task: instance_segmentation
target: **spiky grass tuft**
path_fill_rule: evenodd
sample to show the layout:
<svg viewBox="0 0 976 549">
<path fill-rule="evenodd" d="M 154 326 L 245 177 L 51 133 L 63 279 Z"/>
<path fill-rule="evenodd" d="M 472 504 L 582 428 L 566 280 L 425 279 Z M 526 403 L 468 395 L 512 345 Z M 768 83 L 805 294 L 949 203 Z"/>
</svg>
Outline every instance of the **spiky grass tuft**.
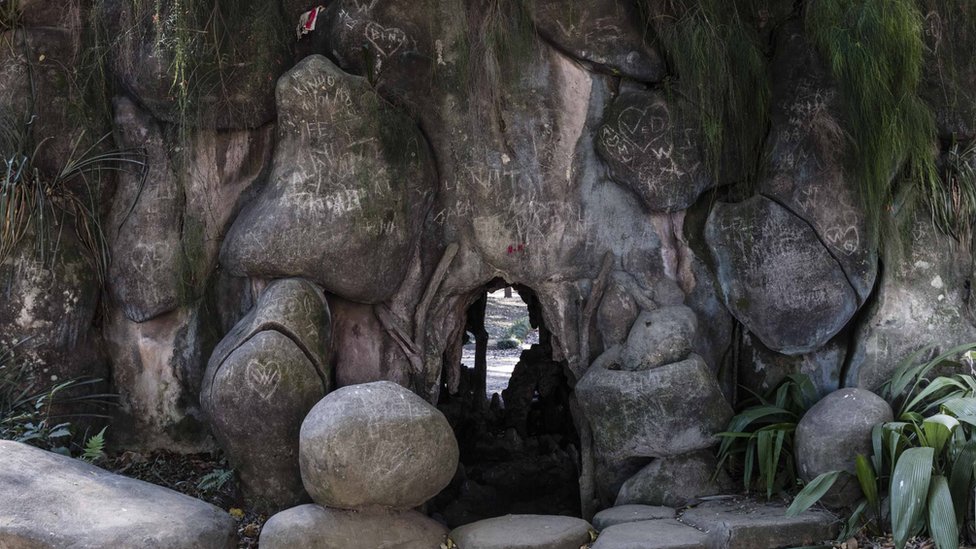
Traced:
<svg viewBox="0 0 976 549">
<path fill-rule="evenodd" d="M 717 176 L 728 170 L 744 179 L 754 179 L 763 136 L 767 130 L 770 94 L 767 63 L 754 27 L 746 22 L 746 11 L 752 2 L 729 2 L 725 0 L 669 0 L 665 2 L 641 0 L 641 11 L 667 62 L 673 79 L 667 83 L 670 91 L 686 99 L 683 116 L 688 120 L 697 120 L 700 128 L 703 154 L 708 168 Z"/>
</svg>

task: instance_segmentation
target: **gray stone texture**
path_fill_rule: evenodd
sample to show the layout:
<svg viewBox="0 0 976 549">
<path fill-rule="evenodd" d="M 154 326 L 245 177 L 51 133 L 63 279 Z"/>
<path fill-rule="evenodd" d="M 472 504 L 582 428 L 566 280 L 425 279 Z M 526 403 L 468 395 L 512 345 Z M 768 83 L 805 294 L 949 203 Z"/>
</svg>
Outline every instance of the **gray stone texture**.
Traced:
<svg viewBox="0 0 976 549">
<path fill-rule="evenodd" d="M 656 459 L 628 479 L 620 488 L 614 505 L 637 504 L 674 507 L 679 507 L 696 502 L 702 497 L 725 493 L 734 490 L 732 482 L 725 470 L 718 470 L 714 450 L 710 449 L 671 458 Z"/>
<path fill-rule="evenodd" d="M 331 509 L 312 504 L 306 504 L 282 511 L 271 517 L 263 526 L 260 537 L 260 546 L 265 549 L 346 549 L 354 547 L 370 548 L 423 549 L 437 549 L 447 537 L 447 528 L 416 511 L 395 512 L 383 510 L 355 511 Z"/>
<path fill-rule="evenodd" d="M 461 549 L 577 549 L 591 541 L 591 525 L 580 518 L 561 516 L 527 515 L 506 515 L 506 516 L 483 520 L 456 528 L 450 534 L 450 539 Z"/>
<path fill-rule="evenodd" d="M 629 371 L 647 370 L 687 359 L 692 350 L 692 342 L 695 336 L 698 322 L 694 311 L 682 305 L 641 312 L 636 320 L 621 350 L 620 368 Z"/>
<path fill-rule="evenodd" d="M 341 388 L 329 394 L 313 407 L 302 424 L 300 435 L 300 465 L 305 488 L 315 502 L 328 507 L 355 509 L 371 506 L 408 509 L 419 506 L 445 488 L 456 473 L 459 452 L 453 431 L 442 413 L 412 392 L 392 382 L 381 381 Z"/>
<path fill-rule="evenodd" d="M 612 526 L 601 532 L 591 549 L 710 549 L 706 542 L 708 538 L 707 534 L 673 519 L 666 519 L 635 522 L 630 522 Z"/>
<path fill-rule="evenodd" d="M 227 512 L 207 503 L 159 486 L 114 474 L 81 461 L 12 441 L 0 441 L 0 533 L 0 546 L 9 549 L 52 549 L 70 547 L 101 549 L 128 547 L 150 547 L 162 549 L 231 549 L 236 546 L 235 522 Z"/>
<path fill-rule="evenodd" d="M 599 512 L 593 517 L 592 524 L 598 531 L 602 531 L 611 526 L 627 523 L 664 519 L 672 519 L 676 517 L 676 510 L 671 507 L 642 505 L 638 504 L 627 504 L 609 508 Z"/>
<path fill-rule="evenodd" d="M 201 403 L 215 435 L 251 496 L 259 498 L 265 506 L 275 509 L 308 501 L 302 482 L 298 458 L 300 425 L 307 414 L 329 389 L 328 349 L 331 333 L 330 312 L 321 291 L 309 282 L 298 279 L 284 279 L 273 282 L 265 289 L 252 311 L 240 321 L 218 345 L 210 359 L 201 391 Z"/>
<path fill-rule="evenodd" d="M 854 504 L 861 496 L 861 491 L 855 476 L 855 458 L 859 454 L 869 457 L 873 454 L 872 429 L 875 425 L 893 420 L 893 413 L 890 405 L 880 397 L 867 390 L 855 388 L 844 388 L 829 394 L 807 411 L 797 425 L 794 437 L 794 450 L 796 458 L 796 468 L 800 478 L 807 482 L 819 475 L 831 471 L 845 471 L 851 475 L 842 475 L 823 501 L 829 504 L 838 506 Z"/>
<path fill-rule="evenodd" d="M 575 388 L 582 409 L 592 427 L 595 445 L 602 456 L 615 460 L 633 457 L 671 457 L 706 448 L 717 442 L 714 434 L 723 429 L 731 416 L 731 408 L 723 397 L 713 374 L 701 358 L 693 355 L 689 359 L 650 370 L 630 371 L 605 367 L 616 363 L 610 350 L 593 364 Z M 666 411 L 679 409 L 683 411 L 679 416 Z"/>
<path fill-rule="evenodd" d="M 412 120 L 374 92 L 366 79 L 345 73 L 323 56 L 313 55 L 299 63 L 279 80 L 277 91 L 278 113 L 278 137 L 270 183 L 258 198 L 246 207 L 229 231 L 220 260 L 232 274 L 259 277 L 302 276 L 321 284 L 328 291 L 354 301 L 373 303 L 390 298 L 402 283 L 432 201 L 435 172 L 426 141 Z"/>
<path fill-rule="evenodd" d="M 839 518 L 826 511 L 809 510 L 796 517 L 786 517 L 786 505 L 743 500 L 723 500 L 707 502 L 683 512 L 680 521 L 707 533 L 706 548 L 711 549 L 775 549 L 814 545 L 826 542 L 830 543 L 837 535 L 840 524 Z"/>
</svg>

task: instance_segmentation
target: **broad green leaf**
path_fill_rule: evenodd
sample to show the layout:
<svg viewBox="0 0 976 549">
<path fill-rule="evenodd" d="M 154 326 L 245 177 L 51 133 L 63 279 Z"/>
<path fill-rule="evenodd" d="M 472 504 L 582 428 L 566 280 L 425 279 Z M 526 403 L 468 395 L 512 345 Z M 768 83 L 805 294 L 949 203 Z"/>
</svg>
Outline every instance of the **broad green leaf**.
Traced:
<svg viewBox="0 0 976 549">
<path fill-rule="evenodd" d="M 909 411 L 924 412 L 934 407 L 933 403 L 926 401 L 944 392 L 962 394 L 966 391 L 966 387 L 959 382 L 949 377 L 939 377 L 933 380 L 912 399 L 905 405 L 904 410 Z"/>
<path fill-rule="evenodd" d="M 972 492 L 973 472 L 976 465 L 976 441 L 967 441 L 953 461 L 948 482 L 951 496 L 955 507 L 957 524 L 961 524 L 967 508 L 968 508 L 969 496 Z"/>
<path fill-rule="evenodd" d="M 928 496 L 929 485 L 932 473 L 934 450 L 928 447 L 910 448 L 902 452 L 895 465 L 891 480 L 890 501 L 892 531 L 896 549 L 903 549 L 907 541 L 914 533 L 915 526 L 924 516 L 925 506 Z"/>
<path fill-rule="evenodd" d="M 883 465 L 883 436 L 884 432 L 883 428 L 883 424 L 875 424 L 872 429 L 872 440 L 873 454 L 871 457 L 875 472 L 879 472 L 882 471 Z"/>
<path fill-rule="evenodd" d="M 747 492 L 751 487 L 752 476 L 754 464 L 756 445 L 755 440 L 750 440 L 748 443 L 744 459 L 744 467 L 743 482 Z"/>
<path fill-rule="evenodd" d="M 856 476 L 862 491 L 866 499 L 873 509 L 877 509 L 879 504 L 877 484 L 878 480 L 875 472 L 869 460 L 862 454 L 856 455 Z"/>
<path fill-rule="evenodd" d="M 932 477 L 928 494 L 928 525 L 929 533 L 935 541 L 937 549 L 958 549 L 959 532 L 949 488 L 946 479 L 940 475 Z"/>
<path fill-rule="evenodd" d="M 808 375 L 800 373 L 796 373 L 788 375 L 788 379 L 792 381 L 794 393 L 793 398 L 803 409 L 808 409 L 814 405 L 819 399 L 819 394 L 814 384 Z"/>
<path fill-rule="evenodd" d="M 942 405 L 942 409 L 958 418 L 962 416 L 976 416 L 976 398 L 969 397 L 965 398 L 958 398 L 945 401 Z"/>
<path fill-rule="evenodd" d="M 936 455 L 940 455 L 953 432 L 959 425 L 959 421 L 954 417 L 944 414 L 937 414 L 923 420 L 922 426 L 925 434 L 925 441 L 926 445 L 934 449 Z"/>
<path fill-rule="evenodd" d="M 798 493 L 787 510 L 786 515 L 789 517 L 794 517 L 804 512 L 821 499 L 826 492 L 833 486 L 839 476 L 845 472 L 841 471 L 830 471 L 817 476 Z"/>
</svg>

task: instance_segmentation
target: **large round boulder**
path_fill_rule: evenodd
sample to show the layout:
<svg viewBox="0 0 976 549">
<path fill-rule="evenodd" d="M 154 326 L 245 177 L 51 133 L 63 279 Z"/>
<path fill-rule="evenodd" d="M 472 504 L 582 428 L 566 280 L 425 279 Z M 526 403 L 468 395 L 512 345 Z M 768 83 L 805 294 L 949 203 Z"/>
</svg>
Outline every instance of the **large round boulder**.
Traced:
<svg viewBox="0 0 976 549">
<path fill-rule="evenodd" d="M 808 482 L 822 473 L 838 470 L 854 473 L 856 455 L 870 456 L 872 452 L 871 434 L 874 425 L 893 420 L 893 413 L 889 404 L 879 396 L 867 390 L 855 388 L 845 388 L 831 393 L 822 399 L 805 414 L 797 426 L 795 434 L 795 450 L 798 473 L 803 480 Z M 828 504 L 840 506 L 855 501 L 860 494 L 855 477 L 841 476 L 825 500 Z"/>
<path fill-rule="evenodd" d="M 392 382 L 381 381 L 342 388 L 328 395 L 312 408 L 302 425 L 300 433 L 300 464 L 305 488 L 316 502 L 325 506 L 346 509 L 357 509 L 369 506 L 381 506 L 399 509 L 408 509 L 421 505 L 449 484 L 457 469 L 459 453 L 458 445 L 448 421 L 440 411 L 410 391 Z"/>
</svg>

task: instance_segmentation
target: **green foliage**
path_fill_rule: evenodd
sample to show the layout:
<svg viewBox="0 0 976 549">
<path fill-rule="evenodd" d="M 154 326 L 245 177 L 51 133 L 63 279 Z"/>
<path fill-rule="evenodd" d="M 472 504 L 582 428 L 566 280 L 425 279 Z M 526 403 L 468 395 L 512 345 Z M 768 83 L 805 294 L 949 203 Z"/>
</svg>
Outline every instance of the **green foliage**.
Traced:
<svg viewBox="0 0 976 549">
<path fill-rule="evenodd" d="M 0 0 L 0 32 L 12 29 L 18 26 L 21 17 L 19 4 L 19 0 Z"/>
<path fill-rule="evenodd" d="M 93 410 L 112 403 L 116 395 L 106 394 L 84 394 L 94 385 L 101 383 L 100 379 L 82 378 L 61 381 L 42 389 L 32 388 L 38 383 L 31 381 L 30 364 L 17 354 L 17 349 L 24 341 L 13 347 L 0 350 L 0 439 L 12 440 L 29 444 L 68 455 L 71 453 L 72 424 L 60 410 L 67 406 L 88 410 L 75 413 L 73 417 L 107 418 Z"/>
<path fill-rule="evenodd" d="M 927 189 L 937 184 L 938 175 L 935 164 L 935 125 L 931 111 L 918 95 L 924 60 L 922 16 L 914 0 L 813 0 L 807 5 L 805 23 L 807 34 L 820 52 L 844 96 L 846 127 L 852 145 L 847 164 L 847 172 L 857 182 L 871 230 L 884 241 L 896 238 L 891 214 L 897 206 L 893 179 L 903 165 L 908 184 Z"/>
<path fill-rule="evenodd" d="M 777 489 L 783 489 L 795 486 L 797 477 L 793 461 L 793 435 L 797 424 L 802 416 L 818 399 L 816 390 L 809 378 L 802 374 L 793 374 L 766 395 L 759 396 L 731 419 L 726 431 L 718 434 L 722 439 L 718 453 L 719 469 L 728 463 L 742 477 L 744 486 L 747 491 L 753 488 L 753 478 L 769 499 Z"/>
<path fill-rule="evenodd" d="M 528 317 L 522 317 L 512 324 L 507 330 L 506 335 L 507 337 L 516 339 L 523 341 L 528 337 L 532 330 Z"/>
<path fill-rule="evenodd" d="M 976 225 L 976 140 L 964 146 L 959 142 L 953 143 L 943 157 L 940 178 L 929 182 L 929 187 L 924 190 L 924 196 L 934 222 L 941 231 L 962 242 L 969 242 L 971 247 L 976 244 L 973 239 L 973 229 Z"/>
<path fill-rule="evenodd" d="M 203 495 L 212 495 L 220 491 L 229 480 L 233 479 L 234 473 L 234 469 L 214 469 L 214 470 L 200 478 L 197 484 L 197 488 Z"/>
<path fill-rule="evenodd" d="M 103 427 L 98 433 L 88 438 L 84 445 L 81 457 L 81 459 L 90 463 L 94 463 L 105 458 L 105 442 L 104 435 L 107 427 Z"/>
<path fill-rule="evenodd" d="M 889 520 L 896 548 L 903 548 L 910 537 L 920 534 L 930 534 L 939 549 L 957 549 L 959 542 L 960 527 L 970 507 L 976 484 L 976 380 L 972 375 L 959 373 L 927 379 L 929 374 L 938 369 L 962 366 L 955 359 L 969 355 L 976 343 L 956 347 L 927 361 L 919 360 L 930 348 L 924 348 L 907 359 L 894 373 L 884 392 L 887 398 L 897 403 L 899 412 L 896 420 L 875 426 L 872 433 L 872 457 L 857 456 L 855 467 L 858 482 L 865 497 L 851 521 L 864 521 L 864 525 L 876 534 L 886 531 Z M 822 475 L 801 490 L 790 509 L 790 513 L 797 514 L 815 503 L 842 473 Z M 882 505 L 887 498 L 891 509 L 886 516 Z"/>
<path fill-rule="evenodd" d="M 722 171 L 728 170 L 746 177 L 753 176 L 761 153 L 761 141 L 767 130 L 770 94 L 767 64 L 755 28 L 746 22 L 752 2 L 730 2 L 726 0 L 671 0 L 664 2 L 642 0 L 639 4 L 659 44 L 673 78 L 667 85 L 669 91 L 685 99 L 678 115 L 689 121 L 697 120 L 706 164 L 716 176 Z"/>
</svg>

